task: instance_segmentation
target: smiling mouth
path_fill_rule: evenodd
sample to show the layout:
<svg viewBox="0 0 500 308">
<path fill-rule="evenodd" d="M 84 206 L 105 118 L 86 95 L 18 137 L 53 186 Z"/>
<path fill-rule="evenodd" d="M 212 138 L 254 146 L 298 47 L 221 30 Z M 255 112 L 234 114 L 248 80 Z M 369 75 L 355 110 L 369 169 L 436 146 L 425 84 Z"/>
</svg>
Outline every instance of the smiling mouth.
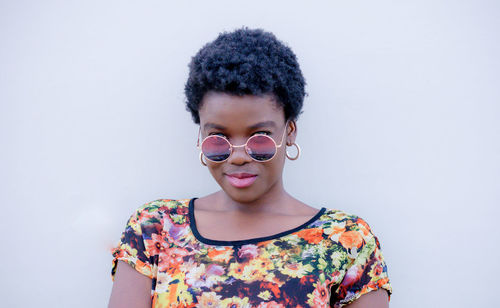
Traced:
<svg viewBox="0 0 500 308">
<path fill-rule="evenodd" d="M 235 173 L 233 174 L 225 174 L 225 176 L 229 183 L 233 186 L 237 188 L 243 188 L 251 186 L 253 184 L 257 177 L 258 176 L 254 174 L 242 173 Z"/>
</svg>

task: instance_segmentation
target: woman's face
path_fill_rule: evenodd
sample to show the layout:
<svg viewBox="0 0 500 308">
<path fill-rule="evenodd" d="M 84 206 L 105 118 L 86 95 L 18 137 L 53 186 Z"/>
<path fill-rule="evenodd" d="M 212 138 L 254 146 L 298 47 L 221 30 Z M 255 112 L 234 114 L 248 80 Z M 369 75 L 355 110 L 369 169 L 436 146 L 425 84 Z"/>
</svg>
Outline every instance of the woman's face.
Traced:
<svg viewBox="0 0 500 308">
<path fill-rule="evenodd" d="M 201 135 L 200 140 L 210 135 L 217 135 L 224 136 L 233 145 L 243 145 L 252 136 L 256 134 L 265 134 L 271 137 L 278 146 L 283 139 L 283 145 L 278 148 L 276 154 L 271 160 L 264 162 L 254 161 L 246 152 L 244 147 L 234 148 L 232 153 L 226 161 L 219 163 L 206 161 L 209 170 L 214 178 L 228 196 L 238 202 L 247 203 L 281 193 L 283 189 L 282 180 L 282 173 L 285 161 L 286 145 L 295 141 L 296 129 L 294 120 L 286 123 L 283 109 L 270 95 L 260 96 L 247 95 L 243 96 L 236 96 L 214 92 L 209 92 L 204 97 L 199 111 Z M 286 128 L 284 139 L 283 136 Z"/>
</svg>

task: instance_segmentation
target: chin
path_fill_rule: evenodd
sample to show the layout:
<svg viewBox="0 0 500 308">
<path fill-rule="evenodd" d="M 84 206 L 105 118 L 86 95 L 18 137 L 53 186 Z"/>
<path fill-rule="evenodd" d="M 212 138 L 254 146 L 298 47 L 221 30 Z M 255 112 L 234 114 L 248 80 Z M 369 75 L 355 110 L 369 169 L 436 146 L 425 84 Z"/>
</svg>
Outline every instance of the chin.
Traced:
<svg viewBox="0 0 500 308">
<path fill-rule="evenodd" d="M 239 203 L 250 203 L 260 198 L 262 194 L 257 192 L 253 189 L 242 189 L 231 187 L 222 187 L 225 193 L 233 200 Z"/>
<path fill-rule="evenodd" d="M 266 185 L 261 182 L 259 183 L 257 182 L 250 186 L 245 188 L 238 188 L 233 186 L 229 183 L 225 181 L 221 181 L 220 186 L 223 190 L 230 198 L 236 202 L 241 203 L 251 203 L 256 201 L 262 198 L 267 194 L 271 192 L 273 185 Z"/>
<path fill-rule="evenodd" d="M 227 196 L 236 202 L 241 203 L 252 203 L 264 197 L 268 193 L 270 192 L 277 182 L 277 180 L 270 183 L 268 178 L 261 176 L 251 185 L 243 188 L 239 188 L 234 186 L 226 179 L 224 175 L 219 175 L 221 176 L 214 177 L 221 188 Z"/>
</svg>

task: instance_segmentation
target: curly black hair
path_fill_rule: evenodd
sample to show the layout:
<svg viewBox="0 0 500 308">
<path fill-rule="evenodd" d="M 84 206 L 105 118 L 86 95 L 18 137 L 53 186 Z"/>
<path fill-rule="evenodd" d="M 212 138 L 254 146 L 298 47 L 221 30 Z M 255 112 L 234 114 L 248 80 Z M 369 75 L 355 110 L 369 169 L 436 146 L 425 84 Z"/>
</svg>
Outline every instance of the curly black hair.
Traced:
<svg viewBox="0 0 500 308">
<path fill-rule="evenodd" d="M 305 81 L 295 55 L 291 49 L 276 38 L 274 34 L 258 29 L 249 29 L 245 27 L 231 32 L 223 32 L 213 41 L 202 47 L 192 59 L 189 65 L 189 75 L 185 88 L 187 110 L 191 112 L 193 120 L 196 124 L 200 124 L 199 111 L 204 96 L 208 91 L 220 92 L 235 95 L 272 95 L 284 109 L 285 119 L 296 120 L 301 111 L 305 94 Z"/>
</svg>

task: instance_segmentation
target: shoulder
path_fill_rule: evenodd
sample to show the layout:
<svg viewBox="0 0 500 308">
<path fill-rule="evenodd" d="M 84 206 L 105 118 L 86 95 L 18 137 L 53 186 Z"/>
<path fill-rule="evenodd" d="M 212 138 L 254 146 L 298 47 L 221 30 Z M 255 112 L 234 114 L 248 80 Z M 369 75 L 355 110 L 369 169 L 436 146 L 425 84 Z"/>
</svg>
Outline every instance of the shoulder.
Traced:
<svg viewBox="0 0 500 308">
<path fill-rule="evenodd" d="M 342 210 L 330 209 L 327 208 L 322 215 L 322 216 L 319 218 L 327 223 L 340 224 L 346 227 L 347 229 L 352 230 L 360 231 L 363 233 L 372 233 L 371 229 L 368 223 L 362 218 L 357 215 L 348 213 Z"/>
<path fill-rule="evenodd" d="M 160 217 L 165 215 L 180 214 L 180 215 L 187 214 L 189 205 L 190 199 L 158 199 L 153 201 L 148 202 L 142 205 L 135 210 L 132 216 L 138 219 L 145 219 L 155 217 Z"/>
<path fill-rule="evenodd" d="M 162 224 L 167 217 L 172 221 L 181 223 L 187 219 L 187 217 L 190 199 L 158 199 L 146 203 L 137 208 L 130 217 L 128 222 L 129 226 L 139 228 L 146 228 L 155 225 Z"/>
<path fill-rule="evenodd" d="M 372 241 L 378 241 L 367 222 L 362 218 L 356 215 L 345 212 L 341 210 L 331 209 L 326 209 L 319 219 L 323 229 L 330 239 L 341 244 L 345 249 L 360 248 L 365 244 Z"/>
</svg>

